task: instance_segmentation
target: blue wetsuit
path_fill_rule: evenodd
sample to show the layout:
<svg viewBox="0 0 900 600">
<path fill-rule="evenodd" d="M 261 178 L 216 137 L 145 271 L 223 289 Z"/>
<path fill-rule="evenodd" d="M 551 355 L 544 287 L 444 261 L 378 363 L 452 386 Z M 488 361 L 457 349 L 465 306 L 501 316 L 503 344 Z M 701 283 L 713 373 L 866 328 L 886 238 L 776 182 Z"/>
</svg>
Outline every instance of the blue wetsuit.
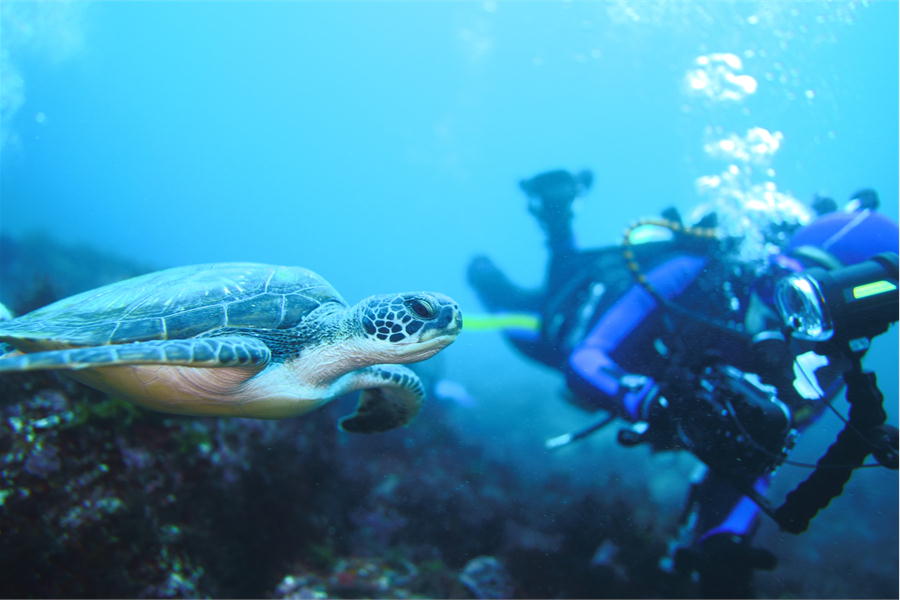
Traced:
<svg viewBox="0 0 900 600">
<path fill-rule="evenodd" d="M 656 388 L 650 356 L 657 332 L 649 325 L 660 313 L 659 301 L 643 287 L 635 283 L 600 316 L 586 335 L 572 350 L 568 358 L 568 382 L 571 388 L 598 407 L 631 421 L 647 419 L 645 402 Z M 866 259 L 881 251 L 897 251 L 898 236 L 897 225 L 883 215 L 872 211 L 830 213 L 796 232 L 786 250 L 797 254 L 799 258 L 779 261 L 782 268 L 794 270 L 813 265 L 809 255 L 800 250 L 814 248 L 841 264 L 852 264 Z M 760 509 L 753 501 L 710 471 L 694 483 L 697 492 L 694 499 L 697 520 L 689 543 L 696 544 L 718 534 L 748 537 L 758 525 Z M 709 257 L 692 254 L 676 254 L 646 273 L 646 280 L 661 298 L 676 303 L 703 274 L 710 261 Z M 816 371 L 815 379 L 823 395 L 815 402 L 795 412 L 793 426 L 800 431 L 809 426 L 825 407 L 825 401 L 836 397 L 843 388 L 840 364 L 832 364 Z M 715 349 L 728 363 L 739 364 L 748 348 L 737 340 L 725 336 L 717 338 Z M 752 486 L 759 493 L 764 496 L 770 484 L 770 473 L 761 473 Z M 760 296 L 769 296 L 771 279 L 761 279 L 755 284 Z M 630 374 L 647 375 L 636 385 L 624 385 Z M 690 301 L 697 302 L 696 294 Z"/>
<path fill-rule="evenodd" d="M 677 245 L 661 246 L 659 255 L 642 272 L 657 298 L 630 277 L 626 285 L 608 285 L 603 267 L 590 272 L 580 266 L 571 233 L 553 235 L 547 227 L 550 261 L 544 290 L 528 291 L 514 287 L 486 258 L 469 273 L 470 280 L 490 310 L 521 310 L 537 312 L 546 324 L 540 333 L 508 330 L 507 336 L 525 355 L 563 371 L 579 405 L 589 409 L 602 409 L 632 422 L 646 420 L 648 399 L 653 399 L 657 380 L 664 381 L 669 356 L 659 346 L 667 341 L 698 361 L 702 353 L 714 350 L 724 363 L 752 373 L 755 366 L 748 360 L 748 339 L 765 328 L 751 328 L 742 335 L 728 335 L 727 328 L 705 327 L 701 318 L 689 323 L 661 307 L 659 299 L 713 315 L 713 319 L 743 325 L 755 295 L 757 312 L 765 312 L 777 268 L 770 278 L 731 285 L 731 296 L 718 294 L 732 272 L 720 269 L 714 252 L 681 251 Z M 812 266 L 802 249 L 815 246 L 840 264 L 852 264 L 883 251 L 897 251 L 897 224 L 872 211 L 828 214 L 796 232 L 787 248 L 803 258 L 775 261 L 780 268 L 794 270 Z M 676 547 L 697 548 L 718 539 L 748 541 L 758 524 L 760 508 L 727 480 L 712 470 L 707 470 L 692 483 L 682 536 Z M 559 298 L 560 290 L 578 279 L 581 270 L 596 278 L 601 295 L 606 289 L 607 302 L 600 301 L 585 329 L 564 326 L 585 316 L 582 304 L 591 293 L 577 294 L 570 290 L 589 287 L 590 281 L 568 286 L 573 303 Z M 815 371 L 824 398 L 834 397 L 842 388 L 839 368 L 826 368 Z M 802 404 L 794 416 L 805 410 L 806 416 L 792 424 L 801 429 L 813 421 L 824 404 L 820 398 L 812 409 Z M 766 495 L 771 474 L 764 469 L 746 482 L 759 494 Z M 779 391 L 797 398 L 792 381 L 788 380 Z M 774 326 L 772 313 L 755 321 L 755 325 Z"/>
<path fill-rule="evenodd" d="M 641 369 L 641 361 L 647 359 L 647 353 L 653 353 L 654 338 L 659 334 L 646 325 L 660 313 L 659 301 L 642 286 L 635 284 L 602 314 L 585 337 L 572 351 L 568 360 L 568 380 L 571 388 L 590 398 L 599 407 L 633 422 L 647 419 L 645 404 L 655 390 L 656 384 L 653 377 L 641 377 L 635 385 L 626 385 L 627 376 L 632 374 L 651 375 Z M 693 533 L 686 532 L 686 544 L 697 544 L 716 534 L 749 536 L 759 521 L 759 508 L 730 484 L 712 472 L 707 472 L 693 484 L 698 491 L 692 497 L 697 518 Z M 686 254 L 677 254 L 646 273 L 646 281 L 661 298 L 676 302 L 702 274 L 709 261 L 708 257 Z M 622 358 L 629 363 L 626 369 L 614 359 L 626 342 L 629 347 L 640 346 L 642 350 L 639 356 L 633 351 Z M 730 356 L 748 349 L 744 346 L 733 342 L 732 347 L 718 348 L 721 355 Z M 768 474 L 761 473 L 753 487 L 763 495 L 768 489 Z M 636 334 L 644 339 L 635 339 Z"/>
<path fill-rule="evenodd" d="M 659 308 L 657 300 L 642 286 L 635 284 L 602 315 L 587 335 L 574 349 L 569 356 L 570 384 L 577 388 L 592 390 L 591 397 L 604 409 L 634 421 L 640 418 L 641 403 L 651 388 L 652 382 L 648 381 L 638 389 L 627 389 L 623 384 L 623 377 L 628 373 L 611 358 L 617 349 Z M 676 299 L 698 277 L 708 260 L 699 256 L 682 255 L 674 257 L 649 272 L 646 276 L 648 282 L 663 298 Z"/>
</svg>

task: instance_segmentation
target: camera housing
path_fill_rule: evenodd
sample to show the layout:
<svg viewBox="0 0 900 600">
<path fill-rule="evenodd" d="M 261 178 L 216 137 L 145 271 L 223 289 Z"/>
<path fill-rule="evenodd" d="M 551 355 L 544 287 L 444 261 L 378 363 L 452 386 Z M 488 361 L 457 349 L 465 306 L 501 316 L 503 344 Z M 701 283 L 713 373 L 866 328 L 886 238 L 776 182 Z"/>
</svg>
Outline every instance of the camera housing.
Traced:
<svg viewBox="0 0 900 600">
<path fill-rule="evenodd" d="M 777 467 L 787 457 L 787 452 L 793 445 L 796 432 L 792 426 L 791 410 L 776 396 L 774 388 L 762 384 L 750 375 L 728 365 L 713 365 L 704 371 L 675 403 L 681 410 L 674 416 L 676 434 L 682 445 L 711 467 L 729 475 L 733 480 L 749 485 L 762 473 Z"/>
</svg>

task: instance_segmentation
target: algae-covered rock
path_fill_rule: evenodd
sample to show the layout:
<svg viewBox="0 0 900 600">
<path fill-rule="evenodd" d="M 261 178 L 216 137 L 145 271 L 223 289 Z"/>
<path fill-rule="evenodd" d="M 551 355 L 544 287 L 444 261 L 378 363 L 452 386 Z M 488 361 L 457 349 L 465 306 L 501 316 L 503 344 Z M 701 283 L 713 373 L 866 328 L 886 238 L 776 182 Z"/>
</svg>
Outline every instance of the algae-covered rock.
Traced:
<svg viewBox="0 0 900 600">
<path fill-rule="evenodd" d="M 49 372 L 5 374 L 0 380 L 0 570 L 3 574 L 3 595 L 22 597 L 111 597 L 462 598 L 484 593 L 467 588 L 460 577 L 478 556 L 491 556 L 505 567 L 504 587 L 522 597 L 622 595 L 670 595 L 671 588 L 654 587 L 650 577 L 664 541 L 627 520 L 631 505 L 563 479 L 536 478 L 486 456 L 482 440 L 468 440 L 447 424 L 440 402 L 428 401 L 414 426 L 373 436 L 352 436 L 338 431 L 333 423 L 354 398 L 345 398 L 305 418 L 276 421 L 168 416 L 141 409 Z M 6 276 L 3 300 L 18 314 L 43 302 L 141 272 L 143 268 L 91 251 L 3 238 L 0 275 Z M 616 579 L 590 564 L 600 539 L 615 539 L 621 569 Z M 43 287 L 23 278 L 41 267 Z M 58 253 L 78 255 L 78 264 Z"/>
<path fill-rule="evenodd" d="M 325 434 L 300 419 L 281 426 L 265 421 L 167 418 L 117 402 L 81 386 L 53 376 L 18 375 L 0 379 L 2 427 L 0 433 L 2 480 L 0 511 L 0 565 L 4 568 L 4 592 L 24 596 L 139 596 L 176 597 L 233 593 L 258 594 L 282 553 L 326 535 L 329 507 L 317 505 L 329 483 L 325 457 L 333 448 L 333 427 L 323 427 Z M 254 568 L 238 574 L 234 563 L 253 562 Z"/>
</svg>

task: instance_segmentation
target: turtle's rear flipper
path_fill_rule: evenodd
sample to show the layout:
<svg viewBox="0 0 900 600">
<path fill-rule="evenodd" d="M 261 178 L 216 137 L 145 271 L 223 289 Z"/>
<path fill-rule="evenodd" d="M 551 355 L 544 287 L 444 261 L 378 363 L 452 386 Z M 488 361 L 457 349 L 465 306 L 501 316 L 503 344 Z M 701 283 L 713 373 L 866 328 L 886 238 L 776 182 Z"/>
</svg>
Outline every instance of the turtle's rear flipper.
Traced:
<svg viewBox="0 0 900 600">
<path fill-rule="evenodd" d="M 55 369 L 76 370 L 90 368 L 131 365 L 181 365 L 207 368 L 264 365 L 269 362 L 271 354 L 269 348 L 261 341 L 255 338 L 238 336 L 195 338 L 180 340 L 161 340 L 37 352 L 16 355 L 0 359 L 0 372 Z"/>
<path fill-rule="evenodd" d="M 424 388 L 418 376 L 408 368 L 398 365 L 377 365 L 349 373 L 346 392 L 358 389 L 363 390 L 355 413 L 341 419 L 339 424 L 342 431 L 355 433 L 374 433 L 389 430 L 406 424 L 419 412 L 424 396 Z"/>
</svg>

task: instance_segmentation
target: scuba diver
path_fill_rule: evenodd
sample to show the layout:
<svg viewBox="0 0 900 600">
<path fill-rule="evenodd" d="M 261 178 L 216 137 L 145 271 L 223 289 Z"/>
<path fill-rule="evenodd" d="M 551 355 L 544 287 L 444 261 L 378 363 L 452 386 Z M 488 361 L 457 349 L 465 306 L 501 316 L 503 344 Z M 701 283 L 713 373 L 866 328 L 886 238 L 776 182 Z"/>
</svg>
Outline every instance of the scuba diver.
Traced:
<svg viewBox="0 0 900 600">
<path fill-rule="evenodd" d="M 579 251 L 571 229 L 573 200 L 589 192 L 592 173 L 553 170 L 519 182 L 530 210 L 545 234 L 549 257 L 542 287 L 528 290 L 513 284 L 489 258 L 480 255 L 470 262 L 466 277 L 489 312 L 506 316 L 505 337 L 524 355 L 563 373 L 574 404 L 588 412 L 603 411 L 604 417 L 580 431 L 548 441 L 548 447 L 558 447 L 582 438 L 619 418 L 631 423 L 617 437 L 626 447 L 648 442 L 654 450 L 688 449 L 704 463 L 691 485 L 679 532 L 660 564 L 664 570 L 698 576 L 704 597 L 748 597 L 754 569 L 774 569 L 777 560 L 769 551 L 751 545 L 772 473 L 784 460 L 796 434 L 808 426 L 843 389 L 847 360 L 839 351 L 821 357 L 810 345 L 787 339 L 775 306 L 776 281 L 810 267 L 834 268 L 856 264 L 882 252 L 898 252 L 897 224 L 875 211 L 879 200 L 874 190 L 860 190 L 843 212 L 827 197 L 814 202 L 818 217 L 808 224 L 807 210 L 795 204 L 757 215 L 755 235 L 724 237 L 717 232 L 720 220 L 742 216 L 709 209 L 691 226 L 685 225 L 676 209 L 665 209 L 662 219 L 646 219 L 628 229 L 621 245 Z"/>
</svg>

